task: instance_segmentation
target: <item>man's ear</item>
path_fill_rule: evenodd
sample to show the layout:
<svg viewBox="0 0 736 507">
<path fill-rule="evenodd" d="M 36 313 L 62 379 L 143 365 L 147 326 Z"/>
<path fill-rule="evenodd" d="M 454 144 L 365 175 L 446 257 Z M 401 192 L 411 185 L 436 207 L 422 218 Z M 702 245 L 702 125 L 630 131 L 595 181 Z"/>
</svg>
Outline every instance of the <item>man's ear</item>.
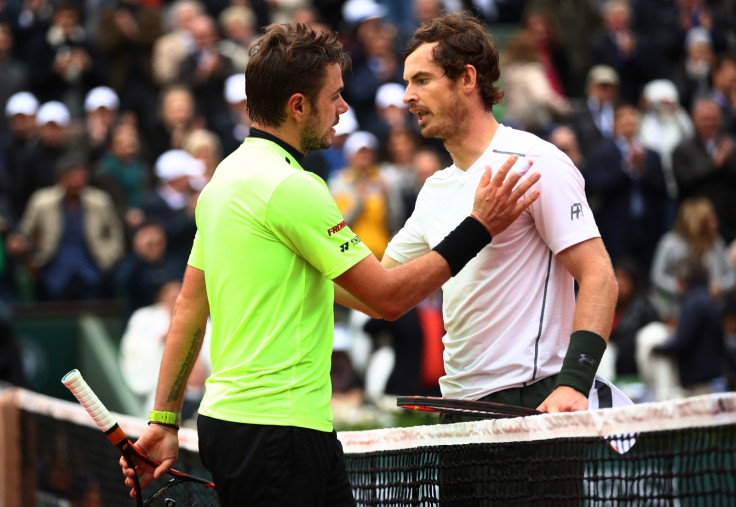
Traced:
<svg viewBox="0 0 736 507">
<path fill-rule="evenodd" d="M 472 65 L 467 64 L 465 67 L 461 76 L 461 80 L 460 82 L 462 89 L 468 93 L 472 93 L 477 87 L 477 72 L 476 68 Z"/>
<path fill-rule="evenodd" d="M 296 121 L 300 121 L 308 115 L 310 106 L 309 100 L 302 93 L 296 93 L 291 96 L 287 102 L 287 109 L 288 115 Z"/>
</svg>

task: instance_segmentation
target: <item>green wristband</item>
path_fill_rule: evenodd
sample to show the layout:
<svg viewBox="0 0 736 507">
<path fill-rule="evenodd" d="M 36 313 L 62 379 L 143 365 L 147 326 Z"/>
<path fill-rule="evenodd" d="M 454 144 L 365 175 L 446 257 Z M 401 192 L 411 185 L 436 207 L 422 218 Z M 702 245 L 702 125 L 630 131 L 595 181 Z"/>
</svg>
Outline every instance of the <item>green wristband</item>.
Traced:
<svg viewBox="0 0 736 507">
<path fill-rule="evenodd" d="M 599 335 L 593 332 L 584 330 L 578 330 L 571 333 L 569 346 L 559 375 L 556 382 L 556 386 L 570 386 L 588 397 L 598 367 L 607 345 L 606 341 Z"/>
<path fill-rule="evenodd" d="M 149 422 L 163 425 L 174 426 L 178 426 L 180 421 L 179 420 L 179 414 L 174 412 L 151 410 L 149 414 Z"/>
</svg>

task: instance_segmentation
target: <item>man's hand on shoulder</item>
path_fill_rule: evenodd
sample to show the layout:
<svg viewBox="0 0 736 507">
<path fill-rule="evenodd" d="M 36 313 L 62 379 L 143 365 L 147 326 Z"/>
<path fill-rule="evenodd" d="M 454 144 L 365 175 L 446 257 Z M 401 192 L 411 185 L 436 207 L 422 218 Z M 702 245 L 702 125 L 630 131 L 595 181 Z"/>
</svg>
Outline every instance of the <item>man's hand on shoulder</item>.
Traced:
<svg viewBox="0 0 736 507">
<path fill-rule="evenodd" d="M 476 191 L 473 209 L 471 216 L 483 224 L 493 237 L 504 230 L 527 208 L 540 196 L 540 190 L 528 191 L 542 177 L 537 171 L 520 183 L 519 182 L 532 162 L 525 162 L 527 168 L 517 171 L 510 171 L 519 158 L 515 155 L 509 157 L 499 169 L 493 174 L 491 167 L 487 166 Z"/>
</svg>

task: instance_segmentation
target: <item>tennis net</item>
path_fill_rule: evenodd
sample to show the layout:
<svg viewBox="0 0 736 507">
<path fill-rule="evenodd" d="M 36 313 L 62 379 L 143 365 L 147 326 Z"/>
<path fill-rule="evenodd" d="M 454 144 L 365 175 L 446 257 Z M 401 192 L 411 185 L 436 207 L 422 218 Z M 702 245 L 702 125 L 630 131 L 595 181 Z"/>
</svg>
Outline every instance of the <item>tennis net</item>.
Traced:
<svg viewBox="0 0 736 507">
<path fill-rule="evenodd" d="M 736 393 L 726 393 L 675 401 L 567 414 L 550 414 L 522 418 L 339 433 L 358 506 L 419 506 L 558 505 L 736 506 Z M 81 406 L 18 389 L 0 390 L 0 506 L 131 506 L 128 490 L 122 483 L 118 451 L 98 429 Z M 210 477 L 199 461 L 196 431 L 180 430 L 181 448 L 177 469 L 203 477 Z M 142 419 L 117 415 L 117 421 L 133 440 L 147 427 Z"/>
<path fill-rule="evenodd" d="M 618 505 L 675 506 L 736 506 L 736 394 L 728 393 L 660 403 L 645 404 L 586 412 L 555 414 L 454 424 L 342 433 L 340 437 L 346 453 L 350 478 L 358 505 L 369 506 L 441 505 L 446 506 L 529 505 L 611 506 Z"/>
</svg>

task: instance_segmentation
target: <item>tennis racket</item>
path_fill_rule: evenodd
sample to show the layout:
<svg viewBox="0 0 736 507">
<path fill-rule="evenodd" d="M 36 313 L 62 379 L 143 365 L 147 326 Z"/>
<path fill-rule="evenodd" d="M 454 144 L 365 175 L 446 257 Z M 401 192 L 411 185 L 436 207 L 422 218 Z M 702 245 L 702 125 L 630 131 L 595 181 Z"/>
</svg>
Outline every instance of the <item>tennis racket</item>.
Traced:
<svg viewBox="0 0 736 507">
<path fill-rule="evenodd" d="M 219 505 L 213 482 L 171 469 L 168 473 L 172 478 L 144 502 L 138 475 L 133 475 L 136 507 L 184 507 L 215 507 Z M 160 463 L 143 454 L 132 444 L 111 414 L 88 385 L 78 370 L 74 369 L 68 373 L 62 378 L 62 382 L 71 392 L 106 436 L 119 450 L 130 466 L 134 467 L 136 462 L 142 462 L 154 467 L 159 467 Z"/>
<path fill-rule="evenodd" d="M 542 414 L 538 410 L 523 407 L 492 402 L 452 399 L 424 396 L 399 396 L 397 400 L 397 406 L 404 408 L 430 412 L 451 414 L 475 417 L 479 419 L 495 419 L 519 417 Z"/>
</svg>

